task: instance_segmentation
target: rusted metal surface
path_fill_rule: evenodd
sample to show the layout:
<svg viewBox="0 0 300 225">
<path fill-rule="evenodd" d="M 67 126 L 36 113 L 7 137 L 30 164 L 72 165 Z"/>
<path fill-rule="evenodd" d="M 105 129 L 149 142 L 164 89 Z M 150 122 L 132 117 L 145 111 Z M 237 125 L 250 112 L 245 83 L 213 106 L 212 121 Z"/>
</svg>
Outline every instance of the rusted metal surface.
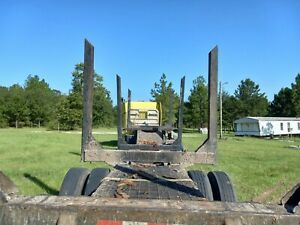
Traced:
<svg viewBox="0 0 300 225">
<path fill-rule="evenodd" d="M 204 143 L 195 151 L 200 152 L 206 152 L 214 155 L 214 162 L 216 162 L 217 144 L 217 99 L 218 71 L 218 48 L 217 46 L 212 50 L 211 50 L 209 54 L 208 81 L 209 92 L 209 96 L 208 103 L 209 101 L 208 114 L 209 119 L 208 130 L 208 137 Z"/>
<path fill-rule="evenodd" d="M 176 164 L 189 165 L 196 163 L 212 164 L 215 162 L 214 154 L 209 152 L 184 152 L 161 150 L 163 151 L 129 150 L 106 150 L 94 150 L 85 152 L 86 161 L 104 161 L 111 165 L 115 165 L 121 162 L 133 162 L 148 163 L 159 162 Z"/>
<path fill-rule="evenodd" d="M 269 225 L 280 224 L 299 225 L 300 221 L 300 214 L 288 214 L 283 207 L 272 205 L 265 205 L 250 203 L 227 203 L 223 202 L 191 201 L 157 200 L 141 200 L 121 199 L 82 197 L 35 196 L 37 197 L 16 198 L 7 203 L 0 206 L 0 224 L 11 225 L 21 225 L 25 224 L 30 225 L 42 225 L 46 224 L 51 225 L 62 224 L 62 221 L 70 221 L 70 225 L 77 225 L 81 224 L 90 225 L 97 225 L 97 221 L 102 220 L 134 221 L 158 223 L 181 224 L 196 224 L 235 225 L 264 224 Z"/>
<path fill-rule="evenodd" d="M 116 165 L 114 170 L 106 177 L 102 181 L 100 185 L 93 196 L 103 198 L 111 197 L 134 199 L 152 199 L 193 200 L 197 201 L 206 200 L 195 184 L 189 177 L 185 169 L 178 165 L 172 165 L 168 166 L 164 165 L 142 164 L 139 163 L 130 165 L 126 164 L 120 164 Z"/>
</svg>

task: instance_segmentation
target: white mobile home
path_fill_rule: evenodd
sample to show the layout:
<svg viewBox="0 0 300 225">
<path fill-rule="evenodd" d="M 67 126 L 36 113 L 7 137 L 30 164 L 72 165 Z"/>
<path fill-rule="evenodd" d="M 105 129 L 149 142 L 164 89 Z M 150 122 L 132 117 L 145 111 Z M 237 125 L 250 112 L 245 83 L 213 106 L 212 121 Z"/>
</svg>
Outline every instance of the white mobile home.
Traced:
<svg viewBox="0 0 300 225">
<path fill-rule="evenodd" d="M 234 121 L 235 135 L 238 136 L 271 136 L 295 134 L 300 134 L 300 117 L 246 117 Z"/>
</svg>

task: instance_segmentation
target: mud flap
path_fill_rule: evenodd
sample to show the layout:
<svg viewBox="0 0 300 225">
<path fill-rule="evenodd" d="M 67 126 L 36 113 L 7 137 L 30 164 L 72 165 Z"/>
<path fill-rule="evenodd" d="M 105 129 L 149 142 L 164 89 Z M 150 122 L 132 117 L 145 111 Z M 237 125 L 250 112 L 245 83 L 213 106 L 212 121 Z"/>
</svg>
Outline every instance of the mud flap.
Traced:
<svg viewBox="0 0 300 225">
<path fill-rule="evenodd" d="M 283 198 L 281 199 L 281 203 L 284 207 L 289 213 L 295 213 L 299 211 L 300 211 L 300 183 L 296 184 L 291 190 L 287 192 Z"/>
</svg>

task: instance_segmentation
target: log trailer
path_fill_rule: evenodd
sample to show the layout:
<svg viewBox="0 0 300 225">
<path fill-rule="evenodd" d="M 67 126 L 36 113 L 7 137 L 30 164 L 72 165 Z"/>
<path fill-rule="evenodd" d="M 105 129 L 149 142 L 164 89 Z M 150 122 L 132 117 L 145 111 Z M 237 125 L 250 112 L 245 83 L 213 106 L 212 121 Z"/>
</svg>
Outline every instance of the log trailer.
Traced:
<svg viewBox="0 0 300 225">
<path fill-rule="evenodd" d="M 209 85 L 209 110 L 208 139 L 193 152 L 184 150 L 182 146 L 182 124 L 185 77 L 181 79 L 177 134 L 173 141 L 167 142 L 168 134 L 174 130 L 170 123 L 166 125 L 133 121 L 136 110 L 147 111 L 154 118 L 153 104 L 150 108 L 142 103 L 131 102 L 131 91 L 129 91 L 127 105 L 123 102 L 121 94 L 121 78 L 117 75 L 118 133 L 118 150 L 105 150 L 94 138 L 92 132 L 92 117 L 94 58 L 94 47 L 85 39 L 84 64 L 84 96 L 81 159 L 85 162 L 105 161 L 114 169 L 98 168 L 91 170 L 83 168 L 72 168 L 67 172 L 60 189 L 59 196 L 19 196 L 15 194 L 15 186 L 4 174 L 0 173 L 0 224 L 7 225 L 66 225 L 107 225 L 130 224 L 138 225 L 155 224 L 214 224 L 219 225 L 270 224 L 300 224 L 299 195 L 300 189 L 299 184 L 286 194 L 280 205 L 266 205 L 250 202 L 238 202 L 233 185 L 228 175 L 221 171 L 212 171 L 208 173 L 192 170 L 187 172 L 186 167 L 195 163 L 215 164 L 217 149 L 217 94 L 218 50 L 216 46 L 209 54 L 209 65 L 208 69 Z M 155 105 L 156 112 L 160 112 L 159 106 Z"/>
</svg>

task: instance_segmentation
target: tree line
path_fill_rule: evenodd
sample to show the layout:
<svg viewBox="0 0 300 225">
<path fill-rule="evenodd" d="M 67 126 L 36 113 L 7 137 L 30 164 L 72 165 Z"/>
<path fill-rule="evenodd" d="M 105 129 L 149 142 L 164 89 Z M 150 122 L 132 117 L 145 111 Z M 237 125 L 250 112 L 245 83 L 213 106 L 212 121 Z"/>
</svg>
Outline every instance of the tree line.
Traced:
<svg viewBox="0 0 300 225">
<path fill-rule="evenodd" d="M 82 123 L 83 91 L 83 63 L 75 65 L 72 75 L 71 89 L 68 94 L 62 94 L 60 91 L 50 88 L 48 83 L 44 79 L 40 79 L 37 75 L 29 75 L 25 81 L 24 85 L 15 84 L 9 87 L 0 86 L 0 127 L 35 127 L 46 126 L 50 129 L 61 130 L 73 130 L 81 127 Z M 260 89 L 259 85 L 248 78 L 241 81 L 232 96 L 228 92 L 222 91 L 223 113 L 223 127 L 226 129 L 233 129 L 233 120 L 247 116 L 264 116 L 295 117 L 300 116 L 300 74 L 298 74 L 290 87 L 284 87 L 276 94 L 271 102 L 268 102 L 266 95 Z M 197 128 L 207 127 L 208 119 L 208 88 L 206 80 L 203 76 L 198 76 L 194 81 L 187 100 L 184 104 L 184 127 Z M 103 85 L 103 77 L 95 72 L 94 77 L 93 126 L 98 127 L 103 126 L 107 127 L 116 125 L 116 109 L 113 105 L 110 93 Z M 178 117 L 179 95 L 175 92 L 172 82 L 168 82 L 166 74 L 162 74 L 158 82 L 155 82 L 152 90 L 151 88 L 151 101 L 161 102 L 162 106 L 162 114 L 163 124 L 170 123 L 169 118 L 170 110 L 172 110 L 172 122 L 175 126 Z M 173 105 L 169 104 L 173 101 Z"/>
<path fill-rule="evenodd" d="M 284 87 L 275 95 L 273 100 L 269 103 L 265 94 L 260 89 L 259 85 L 250 79 L 248 78 L 241 81 L 233 95 L 230 95 L 228 92 L 222 91 L 222 106 L 223 127 L 229 130 L 233 130 L 233 121 L 240 118 L 248 116 L 262 117 L 266 116 L 281 117 L 300 117 L 300 74 L 298 73 L 295 78 L 295 82 L 291 84 L 291 87 Z M 187 100 L 184 104 L 184 127 L 197 128 L 207 127 L 208 121 L 208 88 L 206 80 L 203 76 L 198 76 L 194 81 Z M 151 90 L 152 100 L 158 101 L 162 102 L 163 110 L 163 121 L 168 121 L 167 116 L 170 109 L 168 101 L 171 95 L 175 95 L 175 100 L 176 102 L 173 107 L 174 117 L 179 117 L 176 113 L 178 111 L 179 101 L 178 93 L 177 95 L 172 87 L 172 83 L 167 81 L 167 77 L 164 73 L 158 82 L 154 84 L 154 89 Z"/>
<path fill-rule="evenodd" d="M 73 130 L 81 127 L 82 121 L 83 94 L 83 64 L 81 63 L 76 65 L 74 70 L 72 73 L 72 87 L 68 94 L 63 94 L 59 91 L 50 88 L 48 83 L 44 79 L 40 79 L 37 75 L 29 75 L 26 80 L 24 85 L 15 84 L 10 87 L 0 87 L 0 127 L 16 127 L 16 128 L 25 126 L 30 127 L 35 127 L 46 126 L 50 129 L 67 130 Z M 114 124 L 115 116 L 109 91 L 103 86 L 103 77 L 95 73 L 94 76 L 94 85 L 93 120 L 94 126 L 111 126 Z"/>
</svg>

